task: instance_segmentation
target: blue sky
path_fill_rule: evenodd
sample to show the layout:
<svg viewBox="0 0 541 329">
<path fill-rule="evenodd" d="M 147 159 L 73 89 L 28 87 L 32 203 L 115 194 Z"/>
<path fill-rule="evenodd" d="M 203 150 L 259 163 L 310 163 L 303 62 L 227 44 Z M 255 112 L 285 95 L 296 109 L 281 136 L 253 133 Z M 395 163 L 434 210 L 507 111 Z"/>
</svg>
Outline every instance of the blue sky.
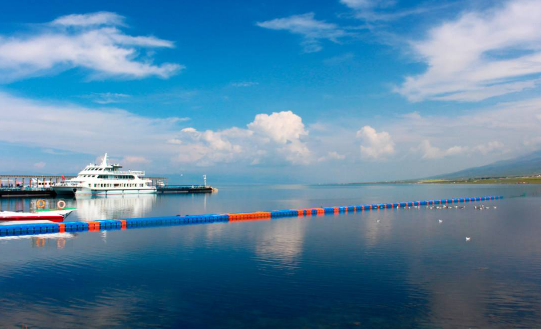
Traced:
<svg viewBox="0 0 541 329">
<path fill-rule="evenodd" d="M 182 2 L 138 1 L 6 2 L 0 14 L 0 129 L 1 173 L 74 173 L 106 152 L 131 169 L 145 169 L 151 174 L 183 175 L 185 181 L 206 174 L 220 182 L 262 182 L 295 183 L 342 182 L 413 178 L 445 173 L 525 154 L 541 147 L 541 101 L 539 84 L 541 69 L 541 1 L 445 1 L 339 0 L 331 1 L 214 1 Z"/>
</svg>

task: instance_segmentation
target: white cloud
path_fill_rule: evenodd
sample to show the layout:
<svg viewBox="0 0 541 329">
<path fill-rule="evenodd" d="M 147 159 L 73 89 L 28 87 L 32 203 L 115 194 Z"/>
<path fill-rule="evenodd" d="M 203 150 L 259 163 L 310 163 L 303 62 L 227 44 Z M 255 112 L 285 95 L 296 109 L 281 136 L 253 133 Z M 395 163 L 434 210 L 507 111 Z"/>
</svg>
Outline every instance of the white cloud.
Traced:
<svg viewBox="0 0 541 329">
<path fill-rule="evenodd" d="M 281 144 L 292 143 L 298 141 L 303 136 L 308 135 L 301 118 L 290 111 L 283 111 L 281 112 L 275 112 L 270 115 L 266 114 L 260 114 L 256 115 L 255 119 L 252 123 L 248 124 L 248 128 L 252 131 L 261 135 L 271 138 L 272 140 Z"/>
<path fill-rule="evenodd" d="M 126 155 L 128 156 L 124 156 L 121 162 L 121 163 L 129 165 L 134 164 L 146 164 L 151 162 L 152 161 L 146 158 L 147 157 L 139 156 L 134 156 Z"/>
<path fill-rule="evenodd" d="M 71 153 L 69 152 L 61 151 L 50 148 L 46 148 L 48 149 L 43 149 L 42 152 L 47 154 L 56 155 L 67 155 Z"/>
<path fill-rule="evenodd" d="M 42 161 L 40 162 L 34 163 L 34 167 L 40 169 L 44 168 L 46 165 L 46 163 Z"/>
<path fill-rule="evenodd" d="M 430 146 L 437 146 L 442 153 L 452 146 L 456 145 L 465 149 L 462 154 L 453 157 L 454 163 L 464 165 L 464 159 L 475 165 L 481 165 L 502 159 L 521 155 L 531 151 L 535 148 L 534 143 L 529 142 L 540 136 L 541 122 L 537 117 L 541 111 L 541 98 L 534 98 L 519 101 L 502 103 L 457 116 L 443 115 L 431 115 L 423 116 L 419 119 L 399 119 L 384 126 L 385 130 L 389 131 L 395 140 L 400 141 L 400 149 L 416 149 L 420 152 L 419 145 L 425 140 L 430 140 Z M 436 157 L 439 153 L 435 151 Z"/>
<path fill-rule="evenodd" d="M 351 52 L 347 52 L 347 53 L 329 58 L 324 60 L 324 64 L 329 65 L 339 65 L 350 61 L 354 59 L 355 55 Z"/>
<path fill-rule="evenodd" d="M 367 158 L 378 159 L 382 158 L 388 155 L 394 154 L 395 150 L 394 148 L 395 144 L 392 139 L 388 132 L 384 131 L 377 133 L 375 129 L 369 126 L 365 126 L 359 130 L 356 135 L 362 140 L 362 144 L 360 147 L 362 156 Z"/>
<path fill-rule="evenodd" d="M 245 81 L 241 82 L 237 82 L 231 83 L 231 86 L 236 87 L 249 87 L 256 86 L 260 83 L 257 82 L 249 81 Z"/>
<path fill-rule="evenodd" d="M 422 117 L 419 112 L 415 111 L 413 112 L 412 112 L 401 115 L 401 117 L 412 120 L 418 120 L 422 119 Z"/>
<path fill-rule="evenodd" d="M 75 153 L 102 154 L 106 152 L 125 163 L 142 164 L 151 162 L 164 167 L 170 166 L 170 161 L 205 166 L 227 163 L 238 163 L 242 165 L 258 164 L 265 165 L 308 164 L 314 159 L 306 143 L 308 133 L 301 118 L 290 111 L 256 115 L 253 121 L 244 128 L 233 127 L 221 130 L 211 130 L 199 131 L 193 128 L 180 128 L 187 118 L 174 117 L 157 119 L 145 117 L 119 109 L 94 109 L 71 105 L 55 105 L 19 98 L 0 92 L 0 108 L 11 110 L 2 112 L 2 129 L 0 129 L 0 141 L 20 145 L 55 150 L 55 154 L 66 151 Z"/>
<path fill-rule="evenodd" d="M 156 66 L 150 59 L 151 53 L 146 53 L 145 59 L 141 59 L 141 50 L 148 48 L 170 48 L 174 47 L 173 42 L 152 37 L 127 35 L 116 27 L 122 23 L 122 17 L 113 13 L 102 12 L 93 14 L 64 16 L 57 19 L 37 33 L 24 36 L 10 37 L 0 37 L 0 67 L 1 81 L 7 82 L 32 76 L 37 76 L 55 73 L 77 67 L 92 71 L 91 78 L 115 77 L 130 78 L 142 78 L 154 75 L 163 78 L 167 78 L 178 72 L 184 67 L 178 64 L 166 63 Z"/>
<path fill-rule="evenodd" d="M 536 148 L 540 146 L 541 146 L 541 136 L 539 136 L 535 137 L 526 139 L 523 143 L 525 146 L 530 147 Z"/>
<path fill-rule="evenodd" d="M 126 94 L 106 92 L 107 93 L 95 93 L 88 95 L 81 96 L 83 97 L 92 99 L 92 101 L 98 104 L 103 104 L 103 105 L 107 104 L 120 103 L 125 101 L 129 99 L 131 96 Z"/>
<path fill-rule="evenodd" d="M 384 6 L 384 7 L 392 5 L 397 1 L 391 0 L 340 0 L 341 3 L 351 8 L 351 9 L 360 10 L 368 9 L 380 6 Z"/>
<path fill-rule="evenodd" d="M 182 144 L 182 141 L 176 138 L 174 138 L 167 140 L 168 145 L 169 144 L 173 144 L 178 145 Z"/>
<path fill-rule="evenodd" d="M 537 77 L 541 72 L 541 19 L 541 2 L 534 0 L 513 0 L 491 10 L 480 12 L 466 12 L 457 19 L 443 24 L 430 30 L 424 40 L 411 42 L 414 52 L 429 66 L 423 74 L 406 77 L 405 82 L 395 90 L 413 102 L 427 99 L 461 101 L 477 101 L 492 97 L 520 91 L 535 87 L 540 81 Z"/>
<path fill-rule="evenodd" d="M 452 156 L 461 154 L 467 151 L 467 148 L 459 146 L 454 146 L 444 150 L 434 146 L 432 146 L 429 140 L 423 140 L 418 147 L 413 150 L 417 151 L 421 151 L 423 159 L 440 159 L 448 156 Z"/>
<path fill-rule="evenodd" d="M 123 25 L 124 17 L 119 15 L 115 13 L 107 12 L 99 12 L 91 14 L 74 14 L 70 15 L 62 16 L 52 21 L 50 25 L 71 26 L 85 26 L 108 25 Z"/>
<path fill-rule="evenodd" d="M 193 128 L 186 128 L 182 130 L 178 139 L 182 141 L 178 149 L 178 155 L 175 160 L 182 163 L 193 163 L 204 166 L 209 166 L 218 163 L 226 163 L 231 162 L 244 161 L 246 154 L 242 154 L 244 149 L 240 144 L 245 144 L 250 136 L 251 132 L 237 128 L 232 128 L 219 131 L 208 130 L 201 132 Z"/>
<path fill-rule="evenodd" d="M 202 132 L 192 128 L 185 128 L 177 138 L 182 141 L 179 148 L 179 155 L 175 160 L 185 163 L 194 163 L 207 166 L 222 162 L 243 162 L 253 164 L 259 164 L 263 162 L 279 162 L 283 160 L 289 163 L 298 164 L 305 164 L 311 161 L 311 153 L 302 139 L 308 135 L 301 118 L 290 111 L 284 111 L 267 114 L 257 114 L 253 122 L 247 124 L 247 129 L 235 127 L 219 131 L 206 130 Z"/>
<path fill-rule="evenodd" d="M 489 143 L 483 144 L 478 145 L 473 148 L 473 151 L 481 153 L 483 155 L 504 150 L 504 146 L 505 147 L 503 143 L 499 141 L 490 141 Z"/>
<path fill-rule="evenodd" d="M 320 40 L 327 40 L 338 43 L 340 38 L 347 36 L 349 33 L 340 28 L 336 24 L 328 23 L 324 21 L 316 20 L 313 12 L 300 15 L 296 15 L 284 18 L 280 18 L 257 23 L 258 26 L 274 30 L 284 30 L 294 34 L 298 34 L 304 37 L 303 38 L 302 45 L 306 53 L 319 52 L 322 48 Z"/>
<path fill-rule="evenodd" d="M 172 150 L 166 143 L 167 140 L 174 138 L 178 124 L 188 119 L 175 117 L 160 119 L 147 118 L 120 109 L 98 110 L 70 105 L 54 105 L 33 101 L 11 96 L 0 92 L 0 108 L 10 110 L 2 111 L 2 129 L 0 129 L 0 141 L 63 151 L 69 151 L 78 153 L 101 154 L 107 151 L 112 155 L 119 156 L 143 153 L 155 156 L 166 154 L 171 154 Z"/>
<path fill-rule="evenodd" d="M 366 28 L 372 29 L 375 24 L 388 23 L 409 16 L 423 14 L 447 7 L 450 5 L 444 3 L 442 4 L 430 5 L 422 4 L 416 7 L 398 10 L 395 8 L 396 0 L 340 0 L 341 3 L 349 8 L 353 11 L 353 16 L 365 22 L 366 24 Z"/>
<path fill-rule="evenodd" d="M 392 6 L 397 2 L 394 0 L 340 0 L 340 2 L 351 9 L 355 11 L 355 17 L 368 21 L 388 20 L 405 14 L 406 13 L 398 14 L 394 14 L 384 13 L 378 12 L 378 10 L 387 8 Z"/>
<path fill-rule="evenodd" d="M 428 139 L 426 139 L 421 142 L 419 146 L 412 149 L 415 152 L 420 152 L 423 159 L 428 159 L 432 160 L 436 159 L 440 159 L 452 156 L 467 155 L 478 155 L 480 154 L 485 155 L 492 153 L 500 152 L 504 151 L 504 144 L 498 141 L 491 141 L 484 144 L 480 144 L 472 146 L 453 146 L 446 149 L 442 149 L 438 147 L 432 145 Z"/>
<path fill-rule="evenodd" d="M 327 155 L 319 158 L 318 161 L 319 162 L 331 160 L 343 160 L 347 157 L 345 156 L 347 155 L 341 154 L 335 151 L 330 151 L 332 152 L 328 152 Z"/>
</svg>

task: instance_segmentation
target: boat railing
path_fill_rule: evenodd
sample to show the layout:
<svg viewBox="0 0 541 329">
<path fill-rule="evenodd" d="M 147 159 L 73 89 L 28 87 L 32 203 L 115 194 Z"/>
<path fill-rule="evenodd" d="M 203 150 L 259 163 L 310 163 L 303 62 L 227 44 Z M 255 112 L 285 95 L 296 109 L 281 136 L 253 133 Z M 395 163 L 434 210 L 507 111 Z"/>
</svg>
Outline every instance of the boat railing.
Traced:
<svg viewBox="0 0 541 329">
<path fill-rule="evenodd" d="M 61 182 L 53 184 L 53 186 L 64 187 L 76 187 L 81 183 L 77 181 L 64 181 L 62 182 Z"/>
<path fill-rule="evenodd" d="M 209 186 L 201 185 L 163 185 L 158 187 L 163 189 L 180 188 L 206 188 Z"/>
<path fill-rule="evenodd" d="M 117 174 L 131 174 L 140 176 L 144 176 L 145 175 L 145 171 L 133 171 L 129 170 L 131 171 L 113 171 L 110 173 Z"/>
<path fill-rule="evenodd" d="M 18 186 L 20 187 L 0 187 L 0 191 L 49 191 L 52 189 L 49 187 L 34 187 L 26 186 L 22 187 Z"/>
</svg>

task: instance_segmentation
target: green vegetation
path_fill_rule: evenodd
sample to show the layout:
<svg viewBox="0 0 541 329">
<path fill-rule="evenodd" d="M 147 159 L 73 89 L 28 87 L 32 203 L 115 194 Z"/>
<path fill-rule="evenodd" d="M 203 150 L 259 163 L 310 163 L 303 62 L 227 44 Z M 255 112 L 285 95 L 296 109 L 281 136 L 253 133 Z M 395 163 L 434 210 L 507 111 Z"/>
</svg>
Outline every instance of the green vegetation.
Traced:
<svg viewBox="0 0 541 329">
<path fill-rule="evenodd" d="M 492 177 L 480 178 L 458 179 L 429 179 L 416 181 L 416 183 L 425 184 L 541 184 L 541 176 L 528 176 L 524 177 Z"/>
</svg>

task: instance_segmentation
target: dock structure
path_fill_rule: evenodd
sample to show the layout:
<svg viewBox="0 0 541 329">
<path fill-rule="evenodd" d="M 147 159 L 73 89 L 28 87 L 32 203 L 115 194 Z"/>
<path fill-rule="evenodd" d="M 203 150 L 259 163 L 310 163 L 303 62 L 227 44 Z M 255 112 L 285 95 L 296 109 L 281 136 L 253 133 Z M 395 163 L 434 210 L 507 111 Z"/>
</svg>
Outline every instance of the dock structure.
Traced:
<svg viewBox="0 0 541 329">
<path fill-rule="evenodd" d="M 49 175 L 26 175 L 0 174 L 0 188 L 6 188 L 27 187 L 34 188 L 44 187 L 61 182 L 67 180 L 77 177 L 75 176 Z M 151 186 L 157 186 L 162 184 L 167 185 L 168 181 L 168 177 L 144 177 L 152 181 Z"/>
<path fill-rule="evenodd" d="M 76 177 L 74 176 L 38 175 L 0 175 L 0 198 L 13 197 L 55 197 L 56 195 L 51 186 L 58 183 Z M 144 177 L 151 180 L 151 186 L 155 186 L 159 194 L 199 193 L 211 193 L 217 190 L 209 185 L 167 185 L 168 177 Z"/>
<path fill-rule="evenodd" d="M 58 183 L 64 180 L 68 180 L 77 176 L 38 175 L 12 175 L 0 174 L 0 188 L 12 188 L 23 187 L 36 188 L 43 187 L 44 184 L 49 185 L 52 183 Z"/>
<path fill-rule="evenodd" d="M 12 224 L 0 225 L 0 236 L 16 236 L 93 231 L 114 230 L 122 230 L 134 228 L 196 224 L 207 223 L 220 223 L 255 220 L 270 220 L 288 217 L 325 216 L 334 216 L 346 213 L 352 213 L 370 211 L 391 211 L 395 209 L 414 207 L 444 205 L 497 200 L 504 196 L 484 196 L 482 197 L 474 197 L 417 201 L 393 203 L 381 203 L 320 208 L 290 209 L 261 212 L 240 213 L 232 214 L 212 214 L 156 217 L 115 219 L 80 222 L 22 224 Z"/>
<path fill-rule="evenodd" d="M 0 198 L 13 197 L 53 197 L 57 195 L 55 193 L 50 186 L 75 177 L 77 176 L 47 175 L 30 175 L 0 174 Z M 151 180 L 151 186 L 162 187 L 167 187 L 168 177 L 144 177 Z"/>
<path fill-rule="evenodd" d="M 168 194 L 189 193 L 211 193 L 215 191 L 213 187 L 205 185 L 166 185 L 162 186 L 157 186 L 157 192 L 163 194 Z"/>
</svg>

